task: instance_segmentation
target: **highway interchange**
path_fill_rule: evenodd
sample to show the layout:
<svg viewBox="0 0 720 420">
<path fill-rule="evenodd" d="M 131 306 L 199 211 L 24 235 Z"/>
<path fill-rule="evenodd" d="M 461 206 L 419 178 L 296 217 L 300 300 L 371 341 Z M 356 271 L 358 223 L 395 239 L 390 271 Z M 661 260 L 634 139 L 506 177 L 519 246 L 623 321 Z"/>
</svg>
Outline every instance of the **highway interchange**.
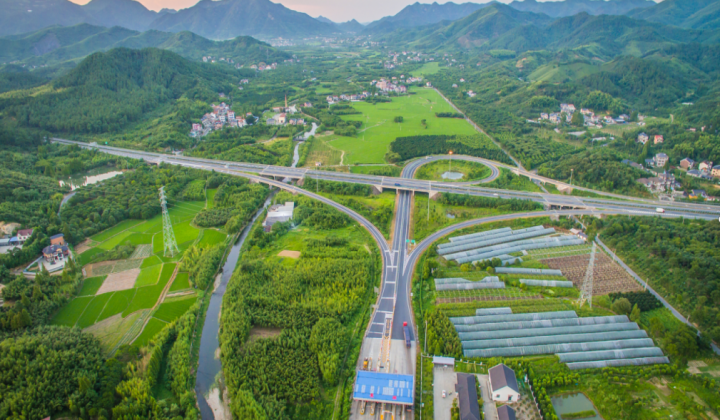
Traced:
<svg viewBox="0 0 720 420">
<path fill-rule="evenodd" d="M 170 155 L 117 148 L 53 138 L 52 142 L 77 145 L 84 148 L 91 148 L 114 155 L 219 172 L 242 177 L 313 198 L 344 212 L 369 231 L 378 245 L 383 257 L 382 285 L 371 321 L 366 332 L 357 366 L 360 367 L 365 357 L 377 358 L 379 354 L 386 317 L 392 316 L 391 372 L 414 375 L 418 343 L 413 342 L 411 350 L 404 349 L 402 324 L 406 322 L 416 331 L 411 300 L 411 281 L 415 266 L 420 256 L 431 244 L 454 231 L 474 225 L 512 219 L 547 216 L 616 215 L 716 219 L 720 214 L 720 207 L 702 204 L 680 203 L 641 199 L 585 189 L 605 198 L 590 198 L 486 188 L 466 183 L 436 183 L 412 179 L 417 169 L 428 162 L 448 158 L 482 163 L 491 169 L 491 176 L 475 184 L 489 183 L 499 176 L 501 168 L 511 169 L 518 174 L 544 180 L 536 175 L 521 169 L 485 159 L 465 156 L 435 156 L 414 160 L 405 166 L 400 177 L 384 177 L 233 162 Z M 546 211 L 502 215 L 462 222 L 441 230 L 426 238 L 409 251 L 408 244 L 413 196 L 417 192 L 442 192 L 490 197 L 523 199 L 543 203 Z M 394 228 L 390 245 L 376 227 L 358 213 L 318 194 L 282 181 L 286 178 L 300 180 L 318 179 L 371 185 L 378 189 L 393 189 L 397 192 Z M 371 418 L 367 414 L 362 417 L 354 406 L 352 418 Z M 565 185 L 559 181 L 544 179 L 557 185 Z M 659 215 L 656 211 L 660 206 L 666 212 Z M 379 410 L 374 417 L 379 419 Z"/>
</svg>

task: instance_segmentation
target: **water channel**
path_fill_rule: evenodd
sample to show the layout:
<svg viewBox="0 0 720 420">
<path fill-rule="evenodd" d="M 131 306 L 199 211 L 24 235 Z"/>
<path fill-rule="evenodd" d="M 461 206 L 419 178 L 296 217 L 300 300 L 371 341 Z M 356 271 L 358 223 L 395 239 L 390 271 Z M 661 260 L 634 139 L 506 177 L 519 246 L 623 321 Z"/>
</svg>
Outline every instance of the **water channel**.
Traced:
<svg viewBox="0 0 720 420">
<path fill-rule="evenodd" d="M 582 418 L 582 420 L 603 420 L 601 416 L 597 412 L 592 402 L 582 393 L 575 393 L 573 394 L 565 394 L 557 396 L 551 398 L 552 405 L 558 417 L 562 418 L 563 415 L 593 410 L 596 414 L 594 415 Z"/>
<path fill-rule="evenodd" d="M 263 213 L 265 208 L 271 203 L 274 193 L 268 197 L 263 206 L 255 215 L 252 220 L 245 228 L 237 241 L 232 247 L 225 263 L 220 277 L 211 296 L 203 327 L 199 351 L 199 360 L 195 388 L 202 420 L 215 420 L 215 416 L 206 398 L 218 385 L 215 380 L 223 367 L 219 358 L 219 334 L 220 316 L 223 297 L 228 283 L 234 272 L 240 256 L 240 251 L 253 225 Z M 295 146 L 292 167 L 296 167 L 299 160 L 299 148 L 302 142 L 298 142 Z M 311 133 L 306 133 L 305 139 L 314 134 L 318 126 L 313 122 Z M 284 181 L 289 183 L 289 178 Z M 222 393 L 221 388 L 217 391 Z"/>
</svg>

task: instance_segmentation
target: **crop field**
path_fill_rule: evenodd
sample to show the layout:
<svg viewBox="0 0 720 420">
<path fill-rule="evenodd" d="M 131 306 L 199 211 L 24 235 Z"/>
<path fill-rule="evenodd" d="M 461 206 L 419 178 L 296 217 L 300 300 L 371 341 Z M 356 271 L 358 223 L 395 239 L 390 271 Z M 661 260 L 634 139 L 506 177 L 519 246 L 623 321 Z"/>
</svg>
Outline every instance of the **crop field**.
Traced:
<svg viewBox="0 0 720 420">
<path fill-rule="evenodd" d="M 174 292 L 187 289 L 190 289 L 189 276 L 188 272 L 179 272 L 176 277 L 171 286 L 168 292 Z"/>
<path fill-rule="evenodd" d="M 593 276 L 593 294 L 600 295 L 616 292 L 641 291 L 642 287 L 627 272 L 603 252 L 597 252 L 595 262 Z M 576 287 L 581 287 L 588 267 L 590 254 L 572 256 L 546 259 L 541 261 L 552 269 L 557 269 L 561 270 L 567 279 L 573 282 Z"/>
<path fill-rule="evenodd" d="M 129 259 L 127 260 L 119 260 L 113 265 L 112 273 L 118 273 L 123 272 L 128 270 L 137 269 L 142 265 L 142 259 Z"/>
<path fill-rule="evenodd" d="M 86 297 L 78 297 L 74 299 L 62 308 L 60 310 L 50 322 L 54 325 L 61 325 L 71 327 L 76 323 L 89 303 L 94 299 L 91 295 Z"/>
<path fill-rule="evenodd" d="M 100 248 L 91 248 L 82 253 L 77 257 L 77 261 L 80 266 L 83 266 L 89 263 L 95 255 L 96 255 L 105 251 L 104 250 Z"/>
<path fill-rule="evenodd" d="M 113 227 L 92 236 L 91 239 L 95 242 L 102 242 L 106 241 L 112 237 L 133 227 L 144 222 L 141 220 L 130 219 L 122 221 Z"/>
<path fill-rule="evenodd" d="M 149 268 L 142 269 L 135 282 L 134 287 L 137 288 L 145 286 L 153 285 L 157 283 L 162 267 L 161 265 L 156 265 Z"/>
<path fill-rule="evenodd" d="M 200 245 L 215 245 L 221 243 L 227 239 L 227 235 L 217 230 L 211 229 L 204 229 L 201 240 L 197 243 Z"/>
<path fill-rule="evenodd" d="M 151 339 L 167 325 L 167 323 L 158 319 L 154 318 L 150 318 L 150 319 L 143 330 L 141 334 L 137 337 L 133 343 L 140 347 L 147 345 Z"/>
<path fill-rule="evenodd" d="M 145 259 L 144 259 L 140 267 L 142 269 L 143 269 L 154 266 L 155 265 L 162 264 L 162 260 L 157 256 L 156 255 L 152 255 Z"/>
<path fill-rule="evenodd" d="M 470 300 L 507 300 L 524 299 L 541 298 L 536 292 L 524 291 L 518 288 L 510 287 L 502 289 L 486 289 L 464 290 L 449 290 L 437 291 L 438 302 L 448 303 L 451 302 L 462 302 Z"/>
<path fill-rule="evenodd" d="M 85 328 L 90 326 L 94 324 L 102 312 L 106 305 L 112 294 L 110 293 L 100 295 L 96 296 L 87 306 L 77 322 L 77 326 L 80 328 Z"/>
<path fill-rule="evenodd" d="M 514 313 L 523 313 L 546 312 L 569 310 L 575 309 L 569 301 L 554 299 L 519 299 L 517 300 L 491 301 L 472 301 L 460 303 L 442 303 L 438 304 L 438 308 L 451 317 L 466 316 L 471 316 L 475 315 L 475 310 L 481 308 L 487 308 L 510 307 Z"/>
<path fill-rule="evenodd" d="M 160 277 L 159 282 L 166 285 L 167 283 L 170 279 L 175 269 L 176 265 L 177 264 L 165 264 L 162 266 L 162 270 L 160 274 Z"/>
<path fill-rule="evenodd" d="M 86 278 L 83 282 L 82 288 L 78 294 L 78 296 L 94 296 L 100 287 L 105 279 L 105 276 L 97 277 Z"/>
<path fill-rule="evenodd" d="M 100 315 L 97 321 L 101 321 L 115 315 L 122 313 L 128 306 L 133 299 L 137 291 L 138 290 L 134 288 L 121 291 L 113 292 L 104 309 Z"/>
<path fill-rule="evenodd" d="M 198 238 L 201 231 L 191 226 L 189 219 L 188 221 L 173 225 L 173 228 L 177 244 L 185 244 Z M 157 254 L 163 252 L 164 241 L 162 235 L 155 235 L 153 243 L 153 252 Z"/>
<path fill-rule="evenodd" d="M 392 98 L 392 102 L 373 104 L 362 102 L 353 103 L 352 106 L 362 114 L 342 116 L 344 120 L 362 121 L 363 125 L 355 137 L 336 136 L 328 141 L 331 146 L 345 152 L 343 164 L 364 163 L 385 163 L 385 155 L 391 142 L 398 137 L 422 135 L 473 135 L 477 132 L 467 121 L 460 119 L 441 119 L 436 117 L 434 113 L 455 111 L 436 91 L 429 89 L 412 89 L 413 95 Z M 403 116 L 404 121 L 400 123 L 395 123 L 393 118 Z M 425 125 L 421 124 L 423 120 L 427 121 Z"/>
<path fill-rule="evenodd" d="M 430 75 L 438 73 L 440 69 L 439 62 L 428 62 L 423 65 L 420 69 L 410 72 L 414 77 L 418 77 Z"/>
<path fill-rule="evenodd" d="M 216 187 L 215 189 L 210 189 L 206 190 L 207 202 L 207 208 L 210 209 L 214 208 L 214 198 L 217 192 L 217 191 Z"/>
<path fill-rule="evenodd" d="M 197 299 L 194 295 L 193 297 L 162 303 L 153 315 L 154 318 L 157 318 L 166 322 L 171 322 L 180 317 L 196 302 Z"/>
</svg>

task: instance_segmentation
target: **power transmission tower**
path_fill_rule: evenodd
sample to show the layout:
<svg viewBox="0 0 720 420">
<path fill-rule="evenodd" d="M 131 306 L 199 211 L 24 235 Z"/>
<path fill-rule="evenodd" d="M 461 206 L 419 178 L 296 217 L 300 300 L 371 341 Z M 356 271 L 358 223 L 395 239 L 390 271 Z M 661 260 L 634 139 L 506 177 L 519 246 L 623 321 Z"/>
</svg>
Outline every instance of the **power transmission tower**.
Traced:
<svg viewBox="0 0 720 420">
<path fill-rule="evenodd" d="M 179 253 L 179 249 L 177 245 L 167 207 L 166 199 L 163 186 L 159 189 L 160 193 L 160 201 L 162 209 L 163 228 L 164 250 L 164 256 L 172 258 L 177 253 Z"/>
<path fill-rule="evenodd" d="M 586 301 L 588 303 L 590 308 L 592 308 L 593 282 L 594 268 L 594 264 L 596 252 L 596 244 L 594 241 L 593 244 L 589 263 L 583 283 L 580 296 L 578 302 L 580 308 Z"/>
</svg>

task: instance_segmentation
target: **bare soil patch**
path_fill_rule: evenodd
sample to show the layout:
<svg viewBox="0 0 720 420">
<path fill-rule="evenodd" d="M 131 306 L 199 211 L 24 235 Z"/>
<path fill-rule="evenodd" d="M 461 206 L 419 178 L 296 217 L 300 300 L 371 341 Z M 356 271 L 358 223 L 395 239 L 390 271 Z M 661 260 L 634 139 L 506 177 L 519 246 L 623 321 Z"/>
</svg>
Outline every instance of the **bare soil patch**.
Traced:
<svg viewBox="0 0 720 420">
<path fill-rule="evenodd" d="M 75 252 L 76 256 L 90 249 L 90 245 L 91 241 L 89 238 L 74 247 Z"/>
<path fill-rule="evenodd" d="M 84 270 L 86 271 L 86 277 L 93 277 L 105 275 L 110 274 L 115 264 L 115 261 L 102 261 L 104 262 L 95 263 L 84 266 Z"/>
<path fill-rule="evenodd" d="M 277 328 L 269 328 L 253 327 L 250 331 L 249 337 L 249 341 L 253 341 L 255 340 L 272 338 L 280 335 L 283 329 Z"/>
<path fill-rule="evenodd" d="M 692 374 L 699 374 L 703 373 L 698 369 L 702 367 L 707 367 L 707 365 L 704 361 L 698 360 L 694 360 L 696 361 L 689 361 L 688 364 L 688 371 Z"/>
<path fill-rule="evenodd" d="M 280 257 L 287 257 L 291 258 L 296 259 L 300 258 L 301 254 L 301 252 L 297 251 L 283 250 L 277 255 Z"/>
<path fill-rule="evenodd" d="M 107 277 L 98 291 L 97 295 L 109 292 L 125 290 L 133 288 L 136 279 L 140 272 L 139 268 L 129 270 L 118 273 L 112 273 Z"/>
<path fill-rule="evenodd" d="M 622 292 L 639 291 L 643 288 L 627 272 L 603 252 L 596 253 L 593 277 L 593 293 L 600 295 L 616 292 Z M 590 254 L 580 255 L 547 259 L 540 260 L 552 269 L 559 269 L 568 280 L 572 281 L 575 286 L 581 288 L 589 262 Z"/>
</svg>

